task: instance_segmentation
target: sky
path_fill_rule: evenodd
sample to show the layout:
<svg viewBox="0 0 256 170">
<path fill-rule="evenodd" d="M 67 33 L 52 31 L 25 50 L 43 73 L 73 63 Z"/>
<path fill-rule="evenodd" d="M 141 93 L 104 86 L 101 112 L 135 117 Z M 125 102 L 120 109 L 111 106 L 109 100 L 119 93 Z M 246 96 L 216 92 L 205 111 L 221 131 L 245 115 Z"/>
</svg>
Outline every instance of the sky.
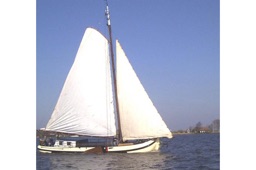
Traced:
<svg viewBox="0 0 256 170">
<path fill-rule="evenodd" d="M 214 119 L 220 119 L 220 5 L 218 0 L 131 0 L 127 1 L 109 0 L 109 4 L 113 39 L 118 39 L 135 71 L 148 94 L 151 99 L 170 130 L 175 131 L 175 130 L 186 129 L 194 125 L 200 121 L 205 126 L 210 124 Z M 97 29 L 108 38 L 108 33 L 105 16 L 105 0 L 37 0 L 36 9 L 36 129 L 45 127 L 50 117 L 55 106 L 69 70 L 72 65 L 84 32 L 87 27 L 92 27 Z"/>
</svg>

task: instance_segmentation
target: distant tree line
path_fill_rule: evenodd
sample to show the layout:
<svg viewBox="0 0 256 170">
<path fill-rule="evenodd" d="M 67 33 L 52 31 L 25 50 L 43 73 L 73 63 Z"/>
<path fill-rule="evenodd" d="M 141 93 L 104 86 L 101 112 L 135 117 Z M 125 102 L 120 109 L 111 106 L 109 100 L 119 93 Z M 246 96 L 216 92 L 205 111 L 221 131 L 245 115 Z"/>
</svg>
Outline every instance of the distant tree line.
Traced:
<svg viewBox="0 0 256 170">
<path fill-rule="evenodd" d="M 176 133 L 220 133 L 220 121 L 219 119 L 215 119 L 210 125 L 203 126 L 203 125 L 199 120 L 199 122 L 194 125 L 196 126 L 190 126 L 188 129 L 184 130 L 180 130 L 173 132 Z"/>
</svg>

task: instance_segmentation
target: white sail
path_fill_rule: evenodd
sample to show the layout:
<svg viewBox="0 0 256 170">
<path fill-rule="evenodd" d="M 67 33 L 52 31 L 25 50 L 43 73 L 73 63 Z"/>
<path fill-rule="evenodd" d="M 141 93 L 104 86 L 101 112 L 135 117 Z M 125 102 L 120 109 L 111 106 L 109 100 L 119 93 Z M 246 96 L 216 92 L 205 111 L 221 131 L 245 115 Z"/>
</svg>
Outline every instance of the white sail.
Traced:
<svg viewBox="0 0 256 170">
<path fill-rule="evenodd" d="M 84 135 L 95 136 L 114 136 L 116 133 L 115 120 L 113 102 L 113 98 L 110 67 L 109 54 L 108 48 L 109 49 L 108 43 L 105 37 L 97 31 L 89 27 L 85 32 L 74 62 L 66 80 L 57 103 L 50 119 L 46 127 L 47 130 Z"/>
<path fill-rule="evenodd" d="M 162 137 L 166 137 L 170 138 L 173 136 L 163 120 L 150 99 L 129 62 L 118 41 L 116 41 L 116 54 L 117 58 L 116 61 L 117 83 L 117 88 L 119 107 L 120 121 L 123 140 L 140 139 L 144 139 Z"/>
</svg>

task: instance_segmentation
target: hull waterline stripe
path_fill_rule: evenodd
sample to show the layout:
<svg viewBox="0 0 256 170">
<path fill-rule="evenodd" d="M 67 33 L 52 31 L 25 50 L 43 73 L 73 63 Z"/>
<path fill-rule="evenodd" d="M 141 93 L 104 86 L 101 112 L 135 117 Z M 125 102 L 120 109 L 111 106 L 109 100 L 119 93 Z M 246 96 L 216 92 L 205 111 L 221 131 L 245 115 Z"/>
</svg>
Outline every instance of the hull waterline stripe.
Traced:
<svg viewBox="0 0 256 170">
<path fill-rule="evenodd" d="M 140 148 L 132 149 L 127 150 L 123 151 L 114 151 L 108 150 L 108 152 L 117 153 L 126 153 L 132 151 L 140 150 L 148 147 L 156 143 L 155 140 L 154 142 L 150 144 Z"/>
</svg>

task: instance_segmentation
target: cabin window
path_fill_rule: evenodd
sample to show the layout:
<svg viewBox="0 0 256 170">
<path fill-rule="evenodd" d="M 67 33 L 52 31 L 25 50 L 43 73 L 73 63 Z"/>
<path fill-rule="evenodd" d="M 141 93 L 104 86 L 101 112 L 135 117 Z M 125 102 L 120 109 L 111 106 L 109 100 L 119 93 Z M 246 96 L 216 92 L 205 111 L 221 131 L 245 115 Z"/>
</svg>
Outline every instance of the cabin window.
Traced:
<svg viewBox="0 0 256 170">
<path fill-rule="evenodd" d="M 63 145 L 63 141 L 59 141 L 59 145 Z"/>
<path fill-rule="evenodd" d="M 67 142 L 67 145 L 71 145 L 71 142 Z"/>
</svg>

